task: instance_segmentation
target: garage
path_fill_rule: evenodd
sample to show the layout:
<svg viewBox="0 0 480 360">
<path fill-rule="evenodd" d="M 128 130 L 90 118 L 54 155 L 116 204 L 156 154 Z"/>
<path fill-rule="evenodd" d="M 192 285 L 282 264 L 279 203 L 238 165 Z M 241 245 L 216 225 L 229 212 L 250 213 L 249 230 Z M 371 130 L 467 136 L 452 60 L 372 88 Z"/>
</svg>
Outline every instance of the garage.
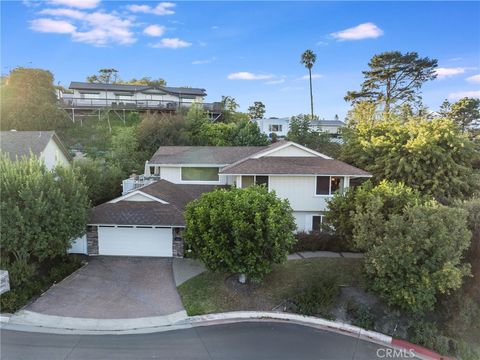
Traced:
<svg viewBox="0 0 480 360">
<path fill-rule="evenodd" d="M 172 228 L 139 226 L 98 226 L 98 255 L 128 256 L 147 256 L 172 257 Z"/>
</svg>

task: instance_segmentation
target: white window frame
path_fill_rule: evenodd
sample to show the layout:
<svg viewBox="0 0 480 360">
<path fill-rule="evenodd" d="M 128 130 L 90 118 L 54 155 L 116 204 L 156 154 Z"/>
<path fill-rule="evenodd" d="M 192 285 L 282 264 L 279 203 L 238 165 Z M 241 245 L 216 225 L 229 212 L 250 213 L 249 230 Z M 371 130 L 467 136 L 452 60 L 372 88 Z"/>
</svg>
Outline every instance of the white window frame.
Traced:
<svg viewBox="0 0 480 360">
<path fill-rule="evenodd" d="M 312 221 L 311 225 L 312 223 L 311 231 L 317 231 L 315 230 L 314 230 L 313 226 L 314 222 L 314 217 L 320 217 L 320 225 L 322 225 L 323 224 L 325 215 L 323 214 L 314 214 L 316 215 L 312 215 Z"/>
<path fill-rule="evenodd" d="M 244 175 L 240 175 L 241 179 L 241 187 L 243 190 L 243 177 L 246 176 L 250 176 L 254 178 L 253 186 L 254 185 L 258 185 L 256 184 L 257 178 L 257 176 L 267 177 L 267 189 L 270 190 L 270 175 L 250 175 L 246 174 Z"/>
<path fill-rule="evenodd" d="M 272 132 L 282 132 L 283 126 L 282 128 L 282 124 L 270 124 L 269 127 L 269 131 Z M 274 125 L 276 128 L 277 126 L 277 130 L 273 130 Z"/>
</svg>

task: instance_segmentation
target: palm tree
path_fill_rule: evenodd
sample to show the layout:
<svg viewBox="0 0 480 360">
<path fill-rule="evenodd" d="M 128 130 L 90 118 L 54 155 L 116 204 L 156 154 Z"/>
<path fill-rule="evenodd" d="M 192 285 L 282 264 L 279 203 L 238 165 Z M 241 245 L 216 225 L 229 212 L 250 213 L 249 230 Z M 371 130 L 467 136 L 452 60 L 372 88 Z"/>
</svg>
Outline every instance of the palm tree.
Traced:
<svg viewBox="0 0 480 360">
<path fill-rule="evenodd" d="M 309 73 L 310 88 L 311 108 L 311 120 L 313 120 L 314 115 L 313 106 L 313 102 L 312 81 L 312 75 L 311 70 L 316 60 L 316 55 L 313 51 L 308 49 L 302 54 L 301 59 L 301 64 L 302 64 L 308 69 Z"/>
</svg>

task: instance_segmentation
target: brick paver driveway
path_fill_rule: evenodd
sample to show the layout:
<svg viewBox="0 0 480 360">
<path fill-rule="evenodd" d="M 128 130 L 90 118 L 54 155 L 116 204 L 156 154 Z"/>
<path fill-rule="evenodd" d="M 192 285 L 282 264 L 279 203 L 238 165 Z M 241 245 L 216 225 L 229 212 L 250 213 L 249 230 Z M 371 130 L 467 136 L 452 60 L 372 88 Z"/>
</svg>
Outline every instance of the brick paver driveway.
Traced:
<svg viewBox="0 0 480 360">
<path fill-rule="evenodd" d="M 184 309 L 174 283 L 171 258 L 107 257 L 91 257 L 88 264 L 58 284 L 51 288 L 37 300 L 28 306 L 26 310 L 52 315 L 74 317 L 108 319 L 114 319 L 159 316 L 174 313 Z"/>
</svg>

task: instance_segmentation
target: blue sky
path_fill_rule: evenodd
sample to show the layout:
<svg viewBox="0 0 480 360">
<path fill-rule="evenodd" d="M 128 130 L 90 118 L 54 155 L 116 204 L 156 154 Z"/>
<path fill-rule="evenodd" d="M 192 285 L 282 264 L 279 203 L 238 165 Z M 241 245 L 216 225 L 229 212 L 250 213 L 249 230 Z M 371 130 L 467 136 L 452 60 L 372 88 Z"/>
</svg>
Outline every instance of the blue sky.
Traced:
<svg viewBox="0 0 480 360">
<path fill-rule="evenodd" d="M 223 95 L 234 96 L 244 112 L 255 101 L 264 101 L 268 116 L 287 116 L 309 112 L 309 96 L 307 70 L 298 63 L 304 49 L 312 49 L 318 56 L 313 70 L 315 114 L 327 119 L 338 113 L 342 119 L 351 106 L 342 99 L 347 91 L 358 89 L 362 81 L 361 71 L 366 69 L 368 61 L 374 54 L 389 50 L 412 51 L 439 60 L 439 78 L 423 87 L 424 103 L 434 111 L 446 97 L 453 101 L 462 96 L 480 97 L 480 2 L 176 2 L 73 0 L 1 1 L 1 57 L 2 75 L 17 65 L 49 69 L 55 76 L 55 81 L 67 87 L 70 81 L 81 81 L 101 68 L 117 68 L 122 79 L 147 76 L 166 79 L 170 86 L 188 86 L 205 88 L 208 94 L 207 101 L 216 101 Z"/>
</svg>

